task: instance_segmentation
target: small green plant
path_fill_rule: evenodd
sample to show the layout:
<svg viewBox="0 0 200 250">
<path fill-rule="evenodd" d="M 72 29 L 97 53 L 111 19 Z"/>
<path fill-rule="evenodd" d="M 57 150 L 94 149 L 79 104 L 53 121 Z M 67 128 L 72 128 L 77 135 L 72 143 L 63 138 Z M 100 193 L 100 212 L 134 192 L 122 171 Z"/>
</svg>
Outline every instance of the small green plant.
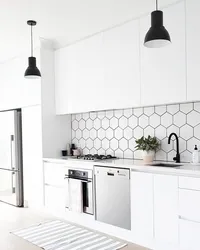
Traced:
<svg viewBox="0 0 200 250">
<path fill-rule="evenodd" d="M 143 136 L 139 139 L 135 141 L 137 145 L 134 147 L 138 150 L 149 151 L 154 151 L 156 152 L 159 148 L 160 144 L 157 138 L 155 137 L 151 137 L 150 135 L 146 138 Z"/>
</svg>

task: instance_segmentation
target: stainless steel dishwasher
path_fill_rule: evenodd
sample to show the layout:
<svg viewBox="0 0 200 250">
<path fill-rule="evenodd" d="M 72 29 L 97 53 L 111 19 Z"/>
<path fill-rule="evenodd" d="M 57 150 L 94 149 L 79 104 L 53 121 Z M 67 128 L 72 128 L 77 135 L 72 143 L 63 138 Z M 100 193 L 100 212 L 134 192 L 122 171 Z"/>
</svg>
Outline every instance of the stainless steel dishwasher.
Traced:
<svg viewBox="0 0 200 250">
<path fill-rule="evenodd" d="M 116 226 L 126 229 L 131 229 L 131 223 L 130 200 L 130 170 L 128 169 L 114 168 L 95 166 L 94 170 L 95 180 L 95 216 L 96 220 Z"/>
</svg>

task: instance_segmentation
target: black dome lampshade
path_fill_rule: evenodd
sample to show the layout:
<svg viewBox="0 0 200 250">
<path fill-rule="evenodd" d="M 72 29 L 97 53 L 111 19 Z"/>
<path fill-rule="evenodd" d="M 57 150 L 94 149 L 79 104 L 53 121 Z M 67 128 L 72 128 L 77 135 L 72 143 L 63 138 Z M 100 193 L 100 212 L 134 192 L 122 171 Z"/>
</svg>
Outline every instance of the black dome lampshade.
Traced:
<svg viewBox="0 0 200 250">
<path fill-rule="evenodd" d="M 156 1 L 156 11 L 153 11 L 151 14 L 151 26 L 145 37 L 144 44 L 145 47 L 152 48 L 160 48 L 165 46 L 171 43 L 171 39 L 169 34 L 168 32 L 163 25 L 163 12 L 157 9 L 158 7 L 157 0 Z"/>
<path fill-rule="evenodd" d="M 36 59 L 37 58 L 33 57 L 33 41 L 32 30 L 32 26 L 35 26 L 36 25 L 36 21 L 30 20 L 26 22 L 28 23 L 27 24 L 31 26 L 31 57 L 28 58 L 28 67 L 25 72 L 24 77 L 28 79 L 36 79 L 41 77 L 41 74 L 39 70 L 36 65 Z"/>
</svg>

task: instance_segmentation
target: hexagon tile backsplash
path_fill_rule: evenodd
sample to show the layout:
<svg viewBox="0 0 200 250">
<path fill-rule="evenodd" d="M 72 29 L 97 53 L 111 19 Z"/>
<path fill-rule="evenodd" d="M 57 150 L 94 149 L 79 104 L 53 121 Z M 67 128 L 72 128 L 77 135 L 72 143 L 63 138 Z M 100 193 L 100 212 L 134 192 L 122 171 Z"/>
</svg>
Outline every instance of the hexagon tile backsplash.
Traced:
<svg viewBox="0 0 200 250">
<path fill-rule="evenodd" d="M 156 136 L 161 142 L 161 148 L 156 154 L 156 160 L 167 161 L 172 161 L 176 153 L 175 148 L 175 143 L 167 144 L 168 137 L 171 132 L 175 132 L 179 137 L 181 160 L 183 162 L 191 162 L 191 154 L 196 143 L 200 148 L 200 102 L 195 103 L 188 103 L 149 107 L 117 110 L 112 110 L 78 114 L 72 115 L 72 142 L 81 148 L 84 155 L 89 153 L 94 154 L 111 154 L 121 158 L 142 159 L 141 152 L 135 150 L 135 140 L 143 136 Z"/>
</svg>

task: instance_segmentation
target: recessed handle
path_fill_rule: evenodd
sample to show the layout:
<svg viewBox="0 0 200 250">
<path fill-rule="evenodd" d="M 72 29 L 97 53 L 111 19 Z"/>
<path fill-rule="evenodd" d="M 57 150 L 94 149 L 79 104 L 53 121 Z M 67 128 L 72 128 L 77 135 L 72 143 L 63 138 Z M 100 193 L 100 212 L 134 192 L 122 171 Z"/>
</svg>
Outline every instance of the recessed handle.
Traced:
<svg viewBox="0 0 200 250">
<path fill-rule="evenodd" d="M 111 173 L 107 172 L 107 175 L 110 176 L 114 176 L 114 173 Z"/>
</svg>

